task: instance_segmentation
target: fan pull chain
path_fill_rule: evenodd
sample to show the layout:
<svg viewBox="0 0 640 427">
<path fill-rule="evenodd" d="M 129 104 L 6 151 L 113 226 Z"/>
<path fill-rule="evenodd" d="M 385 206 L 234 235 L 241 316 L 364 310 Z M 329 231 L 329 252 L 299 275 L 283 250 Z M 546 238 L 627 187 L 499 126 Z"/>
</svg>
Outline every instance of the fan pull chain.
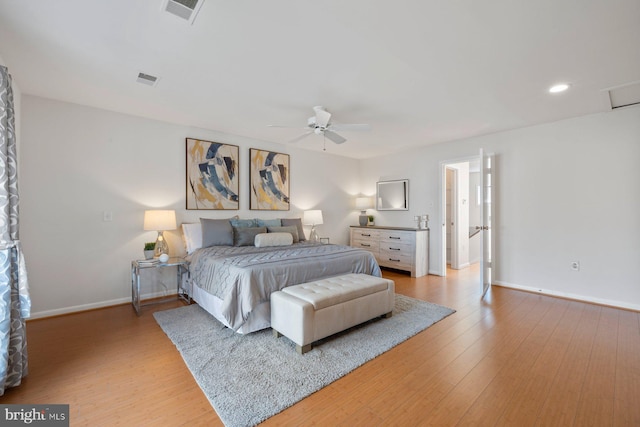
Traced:
<svg viewBox="0 0 640 427">
<path fill-rule="evenodd" d="M 323 133 L 323 151 L 326 151 L 326 136 L 324 135 L 324 131 Z"/>
</svg>

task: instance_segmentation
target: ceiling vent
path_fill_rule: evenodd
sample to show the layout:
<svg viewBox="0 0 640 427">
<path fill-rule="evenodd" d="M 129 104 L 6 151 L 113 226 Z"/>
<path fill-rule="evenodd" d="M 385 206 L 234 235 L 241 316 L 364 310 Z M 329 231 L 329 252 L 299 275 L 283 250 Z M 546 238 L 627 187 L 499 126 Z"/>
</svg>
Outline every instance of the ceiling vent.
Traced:
<svg viewBox="0 0 640 427">
<path fill-rule="evenodd" d="M 615 109 L 620 108 L 637 105 L 640 105 L 640 81 L 636 81 L 628 84 L 608 89 L 608 92 L 611 109 Z"/>
<path fill-rule="evenodd" d="M 193 24 L 197 14 L 201 7 L 204 0 L 163 0 L 163 10 L 167 12 L 177 16 L 187 21 L 191 24 Z"/>
<path fill-rule="evenodd" d="M 157 83 L 159 79 L 158 77 L 150 75 L 145 73 L 139 72 L 138 75 L 136 82 L 144 84 L 151 86 L 155 86 Z"/>
</svg>

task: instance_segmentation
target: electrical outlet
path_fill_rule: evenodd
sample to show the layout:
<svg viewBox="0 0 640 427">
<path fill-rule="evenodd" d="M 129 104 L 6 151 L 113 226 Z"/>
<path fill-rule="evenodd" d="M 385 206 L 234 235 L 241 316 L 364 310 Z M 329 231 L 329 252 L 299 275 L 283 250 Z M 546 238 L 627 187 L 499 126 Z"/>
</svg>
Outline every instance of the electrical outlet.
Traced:
<svg viewBox="0 0 640 427">
<path fill-rule="evenodd" d="M 571 270 L 575 271 L 579 271 L 580 269 L 580 262 L 578 261 L 575 261 L 571 262 Z"/>
</svg>

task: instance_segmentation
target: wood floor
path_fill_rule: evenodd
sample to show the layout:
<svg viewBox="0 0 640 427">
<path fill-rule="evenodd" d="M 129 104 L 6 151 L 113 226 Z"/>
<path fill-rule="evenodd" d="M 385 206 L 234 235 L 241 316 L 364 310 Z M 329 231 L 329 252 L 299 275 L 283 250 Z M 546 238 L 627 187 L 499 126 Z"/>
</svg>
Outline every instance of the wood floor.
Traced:
<svg viewBox="0 0 640 427">
<path fill-rule="evenodd" d="M 387 271 L 384 275 L 396 281 L 396 292 L 454 308 L 456 313 L 269 420 L 263 425 L 440 426 L 640 426 L 640 313 L 626 311 L 496 287 L 481 301 L 476 269 L 452 272 L 445 278 L 430 276 L 416 279 Z M 179 353 L 154 321 L 152 311 L 181 305 L 173 302 L 146 308 L 140 318 L 135 315 L 130 304 L 27 323 L 30 371 L 20 387 L 7 390 L 0 403 L 70 403 L 71 426 L 216 426 L 222 424 L 181 359 Z"/>
</svg>

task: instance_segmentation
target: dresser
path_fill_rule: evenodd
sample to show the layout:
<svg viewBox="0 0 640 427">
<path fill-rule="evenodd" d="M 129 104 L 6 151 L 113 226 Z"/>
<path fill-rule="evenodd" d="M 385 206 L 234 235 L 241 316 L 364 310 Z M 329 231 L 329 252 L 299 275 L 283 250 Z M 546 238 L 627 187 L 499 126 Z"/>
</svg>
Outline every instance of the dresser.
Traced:
<svg viewBox="0 0 640 427">
<path fill-rule="evenodd" d="M 410 272 L 412 277 L 420 277 L 428 274 L 428 260 L 429 230 L 412 228 L 398 227 L 366 226 L 351 226 L 350 233 L 350 246 L 368 250 L 373 253 L 380 266 L 387 267 Z"/>
</svg>

